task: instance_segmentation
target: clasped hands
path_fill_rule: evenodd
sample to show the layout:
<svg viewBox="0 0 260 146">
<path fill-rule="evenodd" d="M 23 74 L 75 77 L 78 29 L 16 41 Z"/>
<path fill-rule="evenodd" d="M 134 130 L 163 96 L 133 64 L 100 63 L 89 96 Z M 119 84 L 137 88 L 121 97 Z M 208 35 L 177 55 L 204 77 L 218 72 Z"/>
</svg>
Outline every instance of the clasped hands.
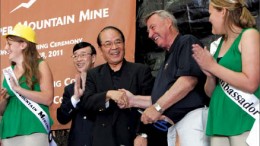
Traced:
<svg viewBox="0 0 260 146">
<path fill-rule="evenodd" d="M 118 107 L 122 109 L 125 108 L 129 108 L 130 106 L 130 100 L 128 99 L 129 97 L 127 96 L 125 91 L 121 89 L 117 90 L 109 90 L 107 93 L 107 97 L 109 97 L 109 99 L 113 100 L 116 104 L 117 102 Z"/>
<path fill-rule="evenodd" d="M 199 66 L 205 75 L 210 76 L 208 77 L 213 77 L 213 75 L 210 71 L 210 68 L 214 68 L 214 66 L 213 65 L 217 63 L 214 59 L 212 55 L 210 53 L 208 49 L 207 51 L 207 47 L 202 48 L 201 46 L 197 44 L 193 44 L 192 46 L 192 50 L 193 52 L 192 56 Z"/>
<path fill-rule="evenodd" d="M 141 108 L 140 105 L 135 105 L 136 101 L 138 97 L 134 95 L 130 92 L 124 89 L 118 89 L 120 90 L 115 90 L 109 91 L 110 93 L 110 99 L 114 100 L 117 104 L 119 108 L 123 109 L 124 108 L 129 108 L 134 107 Z M 148 102 L 148 99 L 150 104 L 145 106 L 145 110 L 141 113 L 139 114 L 142 114 L 141 119 L 141 121 L 145 124 L 149 124 L 154 123 L 159 120 L 165 119 L 165 116 L 158 112 L 152 104 L 151 101 L 151 100 L 147 95 L 147 100 Z M 144 107 L 143 105 L 142 108 Z"/>
</svg>

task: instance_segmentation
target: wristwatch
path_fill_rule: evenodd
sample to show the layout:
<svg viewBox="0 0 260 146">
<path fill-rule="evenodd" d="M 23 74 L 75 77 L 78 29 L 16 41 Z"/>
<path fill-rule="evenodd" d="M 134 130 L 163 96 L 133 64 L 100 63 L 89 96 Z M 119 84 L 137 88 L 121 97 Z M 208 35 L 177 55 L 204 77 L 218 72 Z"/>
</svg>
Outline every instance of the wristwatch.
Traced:
<svg viewBox="0 0 260 146">
<path fill-rule="evenodd" d="M 155 106 L 156 111 L 160 112 L 162 114 L 163 113 L 163 109 L 161 107 L 158 103 L 153 104 L 154 108 Z"/>
<path fill-rule="evenodd" d="M 143 138 L 147 138 L 149 136 L 145 133 L 142 133 L 138 135 L 141 136 Z"/>
</svg>

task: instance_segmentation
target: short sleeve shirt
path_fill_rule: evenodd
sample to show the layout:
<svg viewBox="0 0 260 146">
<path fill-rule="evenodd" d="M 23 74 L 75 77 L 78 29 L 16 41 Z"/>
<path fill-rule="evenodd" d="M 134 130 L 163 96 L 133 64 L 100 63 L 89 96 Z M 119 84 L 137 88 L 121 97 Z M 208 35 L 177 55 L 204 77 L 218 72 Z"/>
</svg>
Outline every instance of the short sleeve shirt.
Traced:
<svg viewBox="0 0 260 146">
<path fill-rule="evenodd" d="M 152 92 L 152 102 L 155 103 L 172 85 L 176 82 L 179 77 L 184 76 L 192 76 L 197 77 L 199 81 L 195 88 L 185 97 L 181 100 L 166 110 L 164 114 L 170 118 L 175 122 L 179 121 L 187 112 L 191 110 L 204 105 L 206 97 L 203 87 L 205 82 L 205 76 L 202 72 L 192 56 L 192 44 L 200 44 L 202 47 L 202 43 L 198 39 L 191 35 L 178 35 L 174 41 L 169 51 L 165 56 L 165 60 L 160 69 L 157 75 L 154 86 Z"/>
</svg>

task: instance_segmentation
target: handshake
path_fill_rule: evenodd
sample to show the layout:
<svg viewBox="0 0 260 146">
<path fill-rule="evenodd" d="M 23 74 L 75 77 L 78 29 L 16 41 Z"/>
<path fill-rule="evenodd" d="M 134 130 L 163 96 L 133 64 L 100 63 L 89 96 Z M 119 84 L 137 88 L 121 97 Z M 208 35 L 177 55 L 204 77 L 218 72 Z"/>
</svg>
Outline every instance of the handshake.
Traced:
<svg viewBox="0 0 260 146">
<path fill-rule="evenodd" d="M 141 119 L 141 121 L 145 124 L 150 124 L 154 123 L 154 126 L 158 129 L 162 130 L 163 131 L 167 131 L 170 126 L 174 124 L 173 121 L 164 115 L 163 116 L 163 112 L 162 108 L 161 111 L 155 108 L 156 104 L 153 105 L 152 103 L 151 96 L 148 96 L 134 95 L 130 92 L 128 90 L 122 89 L 118 89 L 120 90 L 109 90 L 107 93 L 107 99 L 112 100 L 116 103 L 117 103 L 118 107 L 122 109 L 126 108 L 130 108 L 132 107 L 144 109 L 146 110 L 142 111 L 138 111 L 142 114 Z"/>
<path fill-rule="evenodd" d="M 133 102 L 134 104 L 134 99 L 135 95 L 134 95 L 130 92 L 128 90 L 122 89 L 118 89 L 120 90 L 109 90 L 107 93 L 107 99 L 113 100 L 116 104 L 117 102 L 118 107 L 121 108 L 121 109 L 134 107 Z"/>
</svg>

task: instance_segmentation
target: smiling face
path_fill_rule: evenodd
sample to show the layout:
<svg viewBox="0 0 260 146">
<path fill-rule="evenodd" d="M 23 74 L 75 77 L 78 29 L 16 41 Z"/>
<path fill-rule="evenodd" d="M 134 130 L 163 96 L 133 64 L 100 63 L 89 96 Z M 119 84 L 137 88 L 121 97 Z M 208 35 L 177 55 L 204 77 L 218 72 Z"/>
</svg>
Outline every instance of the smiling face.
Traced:
<svg viewBox="0 0 260 146">
<path fill-rule="evenodd" d="M 92 54 L 91 49 L 89 46 L 88 47 L 82 48 L 81 48 L 77 50 L 73 53 L 73 61 L 74 65 L 78 72 L 85 72 L 92 67 L 95 61 L 96 56 L 94 55 L 96 54 L 90 55 Z"/>
<path fill-rule="evenodd" d="M 117 65 L 121 65 L 122 64 L 125 53 L 125 45 L 123 41 L 123 39 L 121 35 L 117 30 L 113 29 L 104 29 L 100 34 L 100 38 L 101 44 L 100 48 L 103 56 L 106 61 L 107 61 L 109 65 L 113 65 L 113 66 Z"/>
<path fill-rule="evenodd" d="M 159 47 L 164 48 L 168 48 L 169 46 L 172 42 L 168 42 L 169 32 L 171 24 L 171 20 L 170 20 L 167 18 L 163 18 L 159 16 L 156 14 L 154 14 L 148 19 L 146 23 L 147 25 L 147 29 L 149 36 L 149 38 L 153 40 Z"/>
<path fill-rule="evenodd" d="M 26 48 L 27 45 L 26 42 L 19 42 L 12 39 L 8 37 L 6 40 L 5 50 L 6 50 L 9 55 L 9 60 L 13 62 L 20 62 L 24 59 L 23 58 L 22 50 Z"/>
<path fill-rule="evenodd" d="M 210 4 L 209 7 L 209 12 L 210 16 L 209 17 L 209 21 L 212 25 L 212 34 L 216 34 L 218 35 L 225 34 L 225 28 L 224 30 L 225 26 L 225 9 L 219 9 L 219 10 L 215 8 L 214 8 L 212 4 Z"/>
</svg>

